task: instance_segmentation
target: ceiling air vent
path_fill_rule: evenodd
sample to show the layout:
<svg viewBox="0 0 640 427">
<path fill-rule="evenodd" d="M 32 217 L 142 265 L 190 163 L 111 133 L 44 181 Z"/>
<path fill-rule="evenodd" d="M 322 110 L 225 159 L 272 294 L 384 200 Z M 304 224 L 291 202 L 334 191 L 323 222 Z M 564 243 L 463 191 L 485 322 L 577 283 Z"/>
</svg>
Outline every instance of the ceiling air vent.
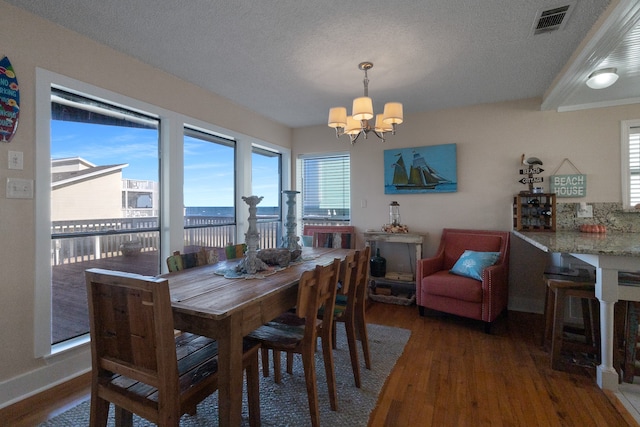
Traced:
<svg viewBox="0 0 640 427">
<path fill-rule="evenodd" d="M 575 5 L 575 1 L 564 6 L 560 6 L 545 10 L 538 11 L 533 25 L 532 34 L 535 35 L 561 30 L 564 28 Z"/>
</svg>

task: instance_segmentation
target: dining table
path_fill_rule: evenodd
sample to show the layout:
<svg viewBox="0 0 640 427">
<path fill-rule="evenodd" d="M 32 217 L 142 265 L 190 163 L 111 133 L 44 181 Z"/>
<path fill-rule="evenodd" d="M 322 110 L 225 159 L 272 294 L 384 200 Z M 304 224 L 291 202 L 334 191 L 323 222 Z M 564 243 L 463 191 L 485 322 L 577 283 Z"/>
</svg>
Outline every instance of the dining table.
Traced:
<svg viewBox="0 0 640 427">
<path fill-rule="evenodd" d="M 209 337 L 218 340 L 218 373 L 219 377 L 218 396 L 219 426 L 239 426 L 241 422 L 243 379 L 242 353 L 243 349 L 243 337 L 260 326 L 296 306 L 298 283 L 303 272 L 314 269 L 316 265 L 328 265 L 336 258 L 343 260 L 350 250 L 344 249 L 304 247 L 300 259 L 284 268 L 260 272 L 252 276 L 225 275 L 223 271 L 233 271 L 242 259 L 222 261 L 216 264 L 201 266 L 161 275 L 168 280 L 175 328 Z"/>
<path fill-rule="evenodd" d="M 638 284 L 619 281 L 619 272 L 640 272 L 640 233 L 609 232 L 605 233 L 588 233 L 570 230 L 560 230 L 555 232 L 533 232 L 513 231 L 513 234 L 541 250 L 552 253 L 564 253 L 569 254 L 595 268 L 595 294 L 600 303 L 601 359 L 596 371 L 597 382 L 600 388 L 614 391 L 618 391 L 619 375 L 613 364 L 614 334 L 614 305 L 618 300 L 633 301 L 640 301 L 640 288 Z"/>
</svg>

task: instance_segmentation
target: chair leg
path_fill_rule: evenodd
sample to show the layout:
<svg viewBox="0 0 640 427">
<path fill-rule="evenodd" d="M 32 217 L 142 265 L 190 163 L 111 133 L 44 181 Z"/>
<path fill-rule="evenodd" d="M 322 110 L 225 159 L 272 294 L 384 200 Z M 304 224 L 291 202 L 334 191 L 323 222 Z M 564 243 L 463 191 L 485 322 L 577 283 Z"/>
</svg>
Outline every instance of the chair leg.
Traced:
<svg viewBox="0 0 640 427">
<path fill-rule="evenodd" d="M 294 353 L 292 352 L 287 352 L 286 357 L 286 370 L 288 374 L 292 374 L 293 372 L 293 361 Z"/>
<path fill-rule="evenodd" d="M 584 335 L 586 344 L 590 345 L 594 345 L 595 340 L 594 333 L 595 335 L 594 327 L 595 323 L 594 314 L 594 308 L 591 300 L 586 299 L 582 298 L 581 301 L 581 305 L 583 313 Z"/>
<path fill-rule="evenodd" d="M 275 349 L 272 351 L 273 355 L 274 380 L 278 385 L 281 381 L 281 352 Z"/>
<path fill-rule="evenodd" d="M 361 388 L 360 370 L 358 354 L 356 335 L 355 321 L 352 316 L 348 316 L 344 322 L 348 344 L 353 374 L 356 387 Z"/>
<path fill-rule="evenodd" d="M 91 396 L 90 409 L 90 427 L 104 427 L 107 425 L 107 421 L 110 402 L 98 397 L 96 391 L 92 390 Z"/>
<path fill-rule="evenodd" d="M 545 301 L 545 307 L 544 311 L 545 315 L 545 328 L 542 339 L 542 344 L 543 348 L 548 351 L 550 346 L 550 342 L 552 334 L 553 324 L 553 318 L 555 311 L 554 293 L 552 289 L 547 285 L 547 293 Z"/>
<path fill-rule="evenodd" d="M 337 411 L 337 394 L 335 372 L 333 356 L 333 351 L 331 346 L 330 337 L 323 336 L 321 340 L 322 342 L 322 350 L 328 389 L 329 394 L 330 406 L 333 411 Z"/>
<path fill-rule="evenodd" d="M 116 405 L 115 408 L 115 427 L 133 427 L 133 414 L 129 411 L 122 408 Z"/>
<path fill-rule="evenodd" d="M 551 349 L 551 365 L 552 369 L 560 370 L 562 368 L 561 355 L 563 337 L 564 315 L 564 291 L 561 289 L 555 289 L 554 314 L 554 319 L 552 332 Z"/>
<path fill-rule="evenodd" d="M 332 347 L 333 349 L 337 349 L 337 338 L 336 323 L 334 319 L 334 322 L 332 332 Z"/>
<path fill-rule="evenodd" d="M 268 377 L 269 375 L 269 350 L 266 348 L 261 348 L 260 350 L 262 363 L 262 367 L 263 377 Z"/>
<path fill-rule="evenodd" d="M 318 403 L 318 397 L 317 392 L 314 353 L 311 351 L 303 351 L 302 356 L 303 366 L 306 386 L 308 398 L 308 402 L 312 427 L 320 427 L 320 419 Z"/>
<path fill-rule="evenodd" d="M 260 418 L 260 404 L 259 381 L 259 374 L 257 352 L 252 356 L 246 367 L 247 387 L 247 391 L 249 414 L 250 427 L 259 427 L 261 423 Z M 265 353 L 268 355 L 268 349 L 262 349 L 263 358 Z"/>
<path fill-rule="evenodd" d="M 629 301 L 627 312 L 627 319 L 625 331 L 625 344 L 624 367 L 624 374 L 623 381 L 629 383 L 633 383 L 635 372 L 635 364 L 637 347 L 638 325 L 639 320 L 638 311 L 638 304 Z"/>
<path fill-rule="evenodd" d="M 491 332 L 492 322 L 484 322 L 484 333 L 487 334 L 491 334 Z"/>
<path fill-rule="evenodd" d="M 359 307 L 356 313 L 355 320 L 356 325 L 356 329 L 359 339 L 360 339 L 364 357 L 366 369 L 371 369 L 371 360 L 369 348 L 367 327 L 366 326 L 366 320 L 364 314 L 364 307 Z"/>
</svg>

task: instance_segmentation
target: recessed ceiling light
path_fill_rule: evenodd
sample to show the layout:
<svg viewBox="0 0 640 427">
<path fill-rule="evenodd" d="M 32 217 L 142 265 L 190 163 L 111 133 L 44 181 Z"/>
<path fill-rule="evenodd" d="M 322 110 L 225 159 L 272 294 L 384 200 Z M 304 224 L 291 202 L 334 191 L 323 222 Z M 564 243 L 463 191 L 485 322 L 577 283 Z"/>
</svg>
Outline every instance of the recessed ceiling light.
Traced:
<svg viewBox="0 0 640 427">
<path fill-rule="evenodd" d="M 595 89 L 599 89 L 606 88 L 612 85 L 618 80 L 617 68 L 605 68 L 595 71 L 590 74 L 586 83 L 590 88 Z"/>
</svg>

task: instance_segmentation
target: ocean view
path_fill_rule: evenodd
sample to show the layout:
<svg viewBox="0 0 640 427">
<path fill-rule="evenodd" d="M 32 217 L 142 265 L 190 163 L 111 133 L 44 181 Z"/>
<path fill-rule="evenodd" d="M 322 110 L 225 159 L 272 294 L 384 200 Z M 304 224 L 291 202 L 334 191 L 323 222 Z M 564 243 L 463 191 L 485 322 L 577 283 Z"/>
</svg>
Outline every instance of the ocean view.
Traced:
<svg viewBox="0 0 640 427">
<path fill-rule="evenodd" d="M 204 216 L 227 217 L 234 217 L 234 207 L 185 207 L 185 216 Z M 279 216 L 279 208 L 276 206 L 257 206 L 257 216 Z"/>
</svg>

